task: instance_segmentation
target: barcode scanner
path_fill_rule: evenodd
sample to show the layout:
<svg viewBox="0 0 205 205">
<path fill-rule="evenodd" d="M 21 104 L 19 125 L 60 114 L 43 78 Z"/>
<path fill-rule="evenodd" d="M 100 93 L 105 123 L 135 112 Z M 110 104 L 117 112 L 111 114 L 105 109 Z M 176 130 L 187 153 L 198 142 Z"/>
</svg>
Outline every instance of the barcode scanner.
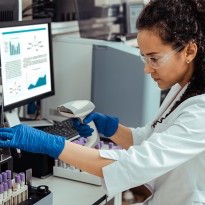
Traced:
<svg viewBox="0 0 205 205">
<path fill-rule="evenodd" d="M 59 112 L 59 113 L 68 118 L 78 118 L 83 124 L 83 119 L 94 110 L 95 106 L 93 103 L 87 100 L 78 100 L 76 101 L 72 101 L 61 105 L 57 107 L 57 109 Z M 85 146 L 90 147 L 95 147 L 98 143 L 100 140 L 100 138 L 96 127 L 94 122 L 92 120 L 88 125 L 94 130 L 91 136 L 87 138 L 87 143 L 86 141 Z"/>
</svg>

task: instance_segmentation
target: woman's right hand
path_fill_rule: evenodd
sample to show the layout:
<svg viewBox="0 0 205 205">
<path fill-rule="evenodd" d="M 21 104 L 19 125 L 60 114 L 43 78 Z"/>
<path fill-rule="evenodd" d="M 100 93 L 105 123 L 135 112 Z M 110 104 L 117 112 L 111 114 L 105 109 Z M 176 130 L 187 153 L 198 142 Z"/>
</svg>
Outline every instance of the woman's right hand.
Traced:
<svg viewBox="0 0 205 205">
<path fill-rule="evenodd" d="M 112 117 L 105 115 L 104 115 L 100 113 L 94 112 L 90 114 L 83 120 L 83 123 L 81 123 L 79 119 L 73 118 L 73 127 L 78 131 L 80 136 L 87 137 L 91 136 L 93 131 L 94 131 L 88 124 L 92 121 L 94 122 L 97 129 L 99 133 L 104 135 L 104 136 L 109 138 L 110 137 L 115 134 L 116 130 L 117 132 L 119 122 L 118 118 Z"/>
</svg>

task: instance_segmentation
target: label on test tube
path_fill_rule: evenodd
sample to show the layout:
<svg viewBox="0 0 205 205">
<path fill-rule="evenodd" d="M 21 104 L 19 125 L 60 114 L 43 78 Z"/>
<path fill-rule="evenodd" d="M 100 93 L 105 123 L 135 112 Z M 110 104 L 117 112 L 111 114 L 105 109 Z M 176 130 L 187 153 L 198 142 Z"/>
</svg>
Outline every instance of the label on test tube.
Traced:
<svg viewBox="0 0 205 205">
<path fill-rule="evenodd" d="M 20 174 L 19 172 L 21 182 L 20 183 L 22 188 L 25 184 L 25 173 L 21 172 Z"/>
<path fill-rule="evenodd" d="M 6 198 L 8 194 L 7 190 L 8 192 L 8 186 L 7 182 L 3 182 L 4 191 L 3 194 L 4 198 Z"/>
<path fill-rule="evenodd" d="M 18 191 L 20 188 L 20 183 L 21 181 L 20 176 L 21 175 L 17 174 L 15 176 L 15 187 Z"/>
<path fill-rule="evenodd" d="M 20 183 L 22 188 L 25 186 L 25 174 L 26 173 L 23 172 L 19 173 L 21 181 Z M 22 192 L 21 195 L 21 201 L 24 201 L 26 199 L 26 195 L 25 192 Z"/>
<path fill-rule="evenodd" d="M 10 179 L 9 178 L 7 182 L 8 186 L 8 195 L 11 196 L 12 194 L 12 180 Z"/>
<path fill-rule="evenodd" d="M 0 204 L 1 204 L 3 200 L 3 196 L 4 190 L 3 184 L 0 184 Z"/>
<path fill-rule="evenodd" d="M 20 187 L 21 185 L 20 186 L 21 181 L 20 176 L 21 175 L 17 174 L 15 176 L 15 184 L 17 192 L 19 189 L 20 191 Z M 16 198 L 17 202 L 16 200 L 17 204 L 20 203 L 22 198 L 21 195 L 17 195 Z"/>
</svg>

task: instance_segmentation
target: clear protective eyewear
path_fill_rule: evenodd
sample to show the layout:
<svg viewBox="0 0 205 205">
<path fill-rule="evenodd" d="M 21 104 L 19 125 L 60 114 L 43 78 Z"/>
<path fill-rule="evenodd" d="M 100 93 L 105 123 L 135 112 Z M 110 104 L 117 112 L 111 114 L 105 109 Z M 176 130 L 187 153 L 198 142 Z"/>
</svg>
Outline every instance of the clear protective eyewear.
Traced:
<svg viewBox="0 0 205 205">
<path fill-rule="evenodd" d="M 158 69 L 168 62 L 169 59 L 183 48 L 185 46 L 181 46 L 161 56 L 156 55 L 152 54 L 154 55 L 140 55 L 141 60 L 145 63 L 150 65 L 153 69 Z"/>
</svg>

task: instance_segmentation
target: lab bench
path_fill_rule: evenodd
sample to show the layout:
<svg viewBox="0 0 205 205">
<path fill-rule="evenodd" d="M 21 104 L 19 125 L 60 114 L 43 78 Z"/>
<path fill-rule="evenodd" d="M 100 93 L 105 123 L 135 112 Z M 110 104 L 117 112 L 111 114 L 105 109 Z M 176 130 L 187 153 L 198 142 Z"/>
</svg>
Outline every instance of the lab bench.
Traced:
<svg viewBox="0 0 205 205">
<path fill-rule="evenodd" d="M 77 205 L 89 205 L 93 204 L 105 195 L 105 192 L 102 186 L 93 185 L 85 183 L 75 181 L 57 177 L 53 176 L 50 176 L 44 179 L 36 178 L 32 177 L 32 184 L 33 186 L 46 185 L 48 186 L 50 190 L 53 194 L 53 205 L 66 205 L 70 204 Z M 112 204 L 115 205 L 121 205 L 121 193 L 115 196 Z M 102 204 L 101 205 L 105 204 L 105 200 Z M 108 198 L 109 201 L 112 198 Z"/>
</svg>

